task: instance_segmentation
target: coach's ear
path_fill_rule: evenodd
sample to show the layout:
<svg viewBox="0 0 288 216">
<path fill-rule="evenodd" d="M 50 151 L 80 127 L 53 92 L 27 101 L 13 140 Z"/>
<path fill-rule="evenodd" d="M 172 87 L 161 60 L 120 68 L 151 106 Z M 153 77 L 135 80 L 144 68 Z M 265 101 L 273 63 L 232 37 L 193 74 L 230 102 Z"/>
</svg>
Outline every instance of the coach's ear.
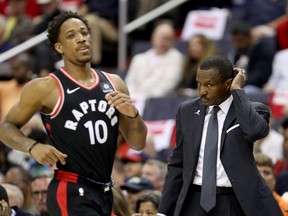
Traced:
<svg viewBox="0 0 288 216">
<path fill-rule="evenodd" d="M 62 47 L 61 43 L 55 43 L 54 46 L 55 50 L 60 54 L 62 55 L 63 53 Z"/>
<path fill-rule="evenodd" d="M 234 78 L 229 78 L 231 79 L 227 79 L 225 82 L 226 90 L 229 90 L 230 89 Z"/>
</svg>

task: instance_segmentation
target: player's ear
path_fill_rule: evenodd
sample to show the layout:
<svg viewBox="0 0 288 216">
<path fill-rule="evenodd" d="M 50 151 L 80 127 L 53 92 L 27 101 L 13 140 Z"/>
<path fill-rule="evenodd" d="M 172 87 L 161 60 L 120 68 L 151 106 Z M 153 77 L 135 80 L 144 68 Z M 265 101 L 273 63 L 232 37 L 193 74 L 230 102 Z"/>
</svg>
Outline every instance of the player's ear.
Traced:
<svg viewBox="0 0 288 216">
<path fill-rule="evenodd" d="M 54 46 L 55 50 L 60 54 L 63 54 L 62 45 L 59 43 L 55 43 Z"/>
</svg>

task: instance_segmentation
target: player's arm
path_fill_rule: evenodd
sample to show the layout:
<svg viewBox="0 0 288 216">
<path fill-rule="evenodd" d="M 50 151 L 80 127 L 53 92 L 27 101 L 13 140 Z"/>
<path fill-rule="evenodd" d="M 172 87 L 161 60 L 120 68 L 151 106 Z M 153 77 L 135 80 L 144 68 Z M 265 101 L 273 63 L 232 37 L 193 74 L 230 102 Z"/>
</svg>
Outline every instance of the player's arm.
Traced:
<svg viewBox="0 0 288 216">
<path fill-rule="evenodd" d="M 51 92 L 51 87 L 49 88 L 53 84 L 50 77 L 31 80 L 23 89 L 19 100 L 10 110 L 0 125 L 0 140 L 7 145 L 12 148 L 24 152 L 29 152 L 38 162 L 47 166 L 50 166 L 60 159 L 62 153 L 61 153 L 52 146 L 39 143 L 35 146 L 36 141 L 25 136 L 20 129 L 31 119 L 33 115 L 40 111 L 47 109 L 46 103 L 48 105 L 49 95 Z"/>
<path fill-rule="evenodd" d="M 33 80 L 24 87 L 22 91 L 20 99 L 10 110 L 4 119 L 0 126 L 0 139 L 6 144 L 12 148 L 25 152 L 27 152 L 30 146 L 34 141 L 34 140 L 27 138 L 20 130 L 23 125 L 25 125 L 36 112 L 42 109 L 42 106 L 40 98 L 41 92 L 41 88 L 37 88 L 39 81 Z"/>
<path fill-rule="evenodd" d="M 115 75 L 110 75 L 117 86 L 118 91 L 116 91 L 106 94 L 106 98 L 111 106 L 114 106 L 120 113 L 120 121 L 119 126 L 121 132 L 131 148 L 138 150 L 142 150 L 145 146 L 147 133 L 147 128 L 138 111 L 134 105 L 129 95 L 128 89 L 124 82 L 119 76 Z"/>
</svg>

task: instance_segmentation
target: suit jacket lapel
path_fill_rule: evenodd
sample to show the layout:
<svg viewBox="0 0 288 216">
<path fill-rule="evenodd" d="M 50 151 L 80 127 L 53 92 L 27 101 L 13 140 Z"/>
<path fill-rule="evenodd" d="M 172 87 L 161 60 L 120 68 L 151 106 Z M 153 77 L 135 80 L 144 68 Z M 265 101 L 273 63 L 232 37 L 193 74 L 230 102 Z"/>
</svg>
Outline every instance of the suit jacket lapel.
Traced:
<svg viewBox="0 0 288 216">
<path fill-rule="evenodd" d="M 199 102 L 198 106 L 194 106 L 192 110 L 191 111 L 191 124 L 193 125 L 191 133 L 189 138 L 192 142 L 194 151 L 193 150 L 194 155 L 198 158 L 202 135 L 203 128 L 206 111 L 206 106 L 203 105 Z"/>
</svg>

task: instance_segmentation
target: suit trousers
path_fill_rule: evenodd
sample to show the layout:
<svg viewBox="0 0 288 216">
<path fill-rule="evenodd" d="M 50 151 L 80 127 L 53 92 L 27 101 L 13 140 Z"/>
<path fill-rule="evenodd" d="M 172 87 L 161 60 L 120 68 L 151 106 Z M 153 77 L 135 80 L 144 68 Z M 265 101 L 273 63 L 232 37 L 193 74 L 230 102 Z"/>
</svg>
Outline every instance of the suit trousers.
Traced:
<svg viewBox="0 0 288 216">
<path fill-rule="evenodd" d="M 245 216 L 245 215 L 241 207 L 238 202 L 234 193 L 233 192 L 228 194 L 217 194 L 216 199 L 216 206 L 210 211 L 208 213 L 204 211 L 200 204 L 201 191 L 197 191 L 193 190 L 193 186 L 192 188 L 191 186 L 186 196 L 182 209 L 180 213 L 181 216 Z"/>
</svg>

